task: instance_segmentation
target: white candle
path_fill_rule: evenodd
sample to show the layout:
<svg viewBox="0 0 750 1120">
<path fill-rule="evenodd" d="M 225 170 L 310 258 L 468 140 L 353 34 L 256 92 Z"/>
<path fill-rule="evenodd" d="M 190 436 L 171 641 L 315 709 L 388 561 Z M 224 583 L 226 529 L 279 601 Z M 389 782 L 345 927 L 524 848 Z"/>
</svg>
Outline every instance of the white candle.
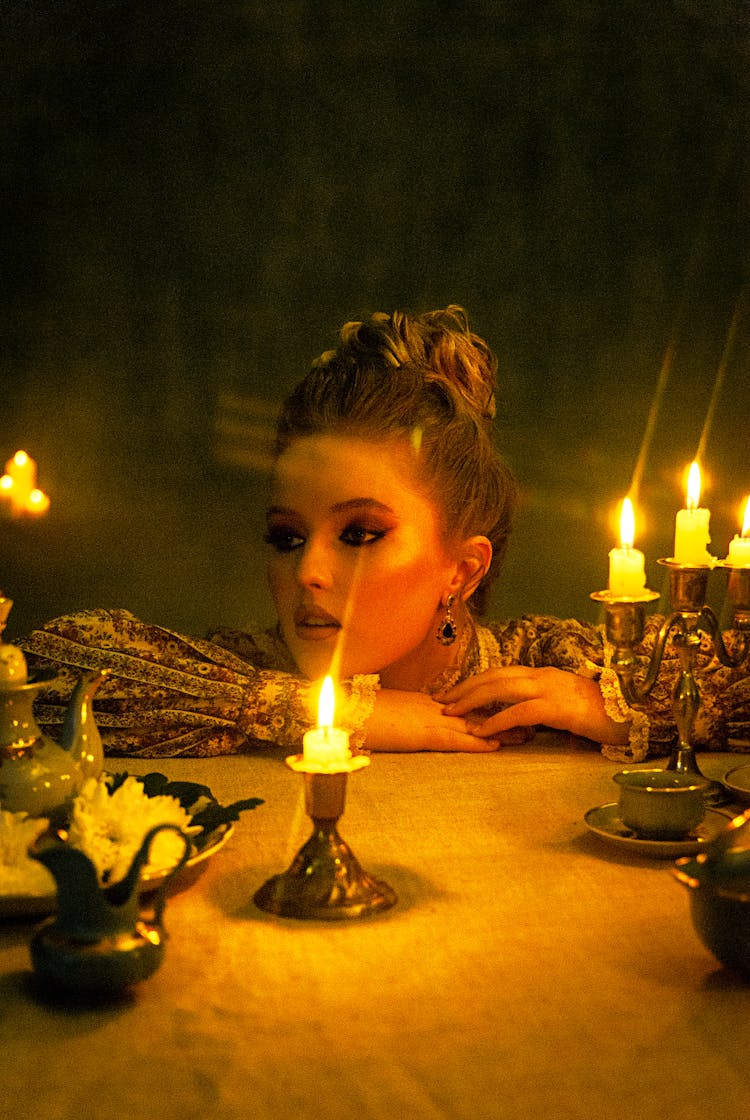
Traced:
<svg viewBox="0 0 750 1120">
<path fill-rule="evenodd" d="M 736 535 L 730 543 L 727 559 L 728 563 L 735 566 L 750 566 L 750 495 L 746 501 L 742 532 L 741 535 Z"/>
<path fill-rule="evenodd" d="M 710 512 L 707 508 L 699 508 L 700 489 L 701 481 L 699 468 L 697 462 L 693 462 L 690 467 L 688 478 L 686 508 L 679 510 L 676 517 L 674 553 L 674 561 L 687 566 L 712 566 L 716 559 L 706 550 L 710 540 L 709 526 Z"/>
<path fill-rule="evenodd" d="M 5 465 L 6 472 L 2 479 L 0 490 L 3 496 L 10 500 L 12 510 L 14 514 L 20 514 L 26 511 L 30 494 L 36 486 L 36 465 L 33 459 L 23 450 L 19 450 Z"/>
<path fill-rule="evenodd" d="M 628 497 L 623 500 L 620 524 L 620 533 L 621 547 L 612 549 L 609 553 L 609 591 L 617 597 L 630 598 L 640 597 L 645 588 L 646 579 L 645 572 L 645 558 L 643 552 L 633 547 L 634 535 L 634 516 L 632 503 Z"/>
<path fill-rule="evenodd" d="M 29 513 L 40 515 L 44 513 L 49 509 L 50 501 L 49 496 L 39 489 L 35 488 L 30 493 L 27 501 L 26 508 Z"/>
<path fill-rule="evenodd" d="M 19 450 L 6 464 L 5 470 L 7 474 L 13 481 L 14 486 L 27 498 L 36 485 L 36 463 L 25 451 Z"/>
<path fill-rule="evenodd" d="M 334 695 L 333 682 L 331 676 L 326 676 L 321 687 L 318 714 L 318 727 L 306 733 L 303 738 L 303 762 L 334 770 L 341 764 L 347 764 L 351 758 L 351 752 L 349 746 L 349 735 L 344 729 L 333 727 L 334 707 Z"/>
<path fill-rule="evenodd" d="M 6 472 L 0 479 L 0 496 L 9 500 L 14 515 L 32 514 L 37 515 L 43 514 L 48 510 L 50 503 L 49 497 L 36 487 L 37 466 L 34 460 L 23 450 L 19 450 L 6 464 Z"/>
</svg>

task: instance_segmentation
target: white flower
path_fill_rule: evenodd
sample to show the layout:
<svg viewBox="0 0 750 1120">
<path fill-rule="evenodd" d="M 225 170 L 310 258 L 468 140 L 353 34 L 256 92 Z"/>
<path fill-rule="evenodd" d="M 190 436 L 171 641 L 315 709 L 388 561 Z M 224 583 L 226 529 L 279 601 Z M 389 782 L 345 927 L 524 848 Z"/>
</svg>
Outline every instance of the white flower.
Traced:
<svg viewBox="0 0 750 1120">
<path fill-rule="evenodd" d="M 25 895 L 42 897 L 54 894 L 55 884 L 52 875 L 41 863 L 29 856 L 28 849 L 48 827 L 49 821 L 43 818 L 30 818 L 27 813 L 0 810 L 0 895 Z"/>
<path fill-rule="evenodd" d="M 170 823 L 192 836 L 201 829 L 191 825 L 191 817 L 176 798 L 162 795 L 149 797 L 136 777 L 130 776 L 111 793 L 105 774 L 97 779 L 89 779 L 74 800 L 67 842 L 85 853 L 95 865 L 101 882 L 116 882 L 126 875 L 148 831 L 156 825 Z M 172 830 L 164 830 L 153 839 L 144 872 L 167 871 L 178 863 L 184 848 L 184 841 Z"/>
</svg>

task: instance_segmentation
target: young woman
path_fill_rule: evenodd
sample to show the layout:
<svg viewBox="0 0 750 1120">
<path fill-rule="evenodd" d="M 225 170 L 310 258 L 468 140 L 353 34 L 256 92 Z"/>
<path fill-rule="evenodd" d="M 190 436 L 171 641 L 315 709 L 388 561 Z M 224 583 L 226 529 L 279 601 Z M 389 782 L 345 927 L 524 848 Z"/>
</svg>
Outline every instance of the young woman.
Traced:
<svg viewBox="0 0 750 1120">
<path fill-rule="evenodd" d="M 125 611 L 94 611 L 57 619 L 22 643 L 31 660 L 55 663 L 61 678 L 42 698 L 37 717 L 49 726 L 60 720 L 70 689 L 82 670 L 107 666 L 113 673 L 95 697 L 96 718 L 109 753 L 153 755 L 206 754 L 250 750 L 258 739 L 296 749 L 313 720 L 317 681 L 330 672 L 340 684 L 337 722 L 350 730 L 354 745 L 371 750 L 487 751 L 527 738 L 538 724 L 565 730 L 601 744 L 611 758 L 636 760 L 668 752 L 675 735 L 669 705 L 676 659 L 670 658 L 645 712 L 630 710 L 622 698 L 601 629 L 574 621 L 532 616 L 505 623 L 482 623 L 487 593 L 505 554 L 515 499 L 514 481 L 492 444 L 496 362 L 486 343 L 470 331 L 464 311 L 455 306 L 417 316 L 398 312 L 344 325 L 337 349 L 324 353 L 282 406 L 267 516 L 267 571 L 279 624 L 262 634 L 219 630 L 206 640 L 192 639 L 140 622 Z M 696 729 L 700 744 L 718 749 L 750 749 L 750 688 L 747 663 L 731 672 L 705 656 L 701 668 L 702 706 Z M 660 619 L 650 619 L 643 653 L 655 639 Z"/>
</svg>

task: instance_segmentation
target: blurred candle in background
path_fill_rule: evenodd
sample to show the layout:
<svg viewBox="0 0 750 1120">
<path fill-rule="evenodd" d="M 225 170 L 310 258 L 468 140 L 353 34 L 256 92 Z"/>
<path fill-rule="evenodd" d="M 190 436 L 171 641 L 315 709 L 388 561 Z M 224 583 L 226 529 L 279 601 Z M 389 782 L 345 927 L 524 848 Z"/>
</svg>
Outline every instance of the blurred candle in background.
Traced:
<svg viewBox="0 0 750 1120">
<path fill-rule="evenodd" d="M 712 566 L 716 559 L 706 550 L 710 540 L 709 527 L 710 513 L 708 509 L 699 507 L 701 479 L 698 463 L 694 461 L 690 466 L 688 475 L 686 508 L 679 510 L 676 517 L 674 553 L 674 561 L 689 566 Z"/>
<path fill-rule="evenodd" d="M 743 524 L 741 535 L 736 535 L 730 543 L 727 563 L 737 566 L 750 566 L 750 496 L 748 496 L 745 504 Z"/>
<path fill-rule="evenodd" d="M 629 498 L 625 498 L 622 504 L 620 523 L 620 547 L 612 549 L 609 553 L 609 589 L 612 594 L 621 597 L 639 597 L 645 588 L 646 579 L 645 572 L 645 558 L 643 553 L 633 547 L 635 531 L 633 504 Z"/>
<path fill-rule="evenodd" d="M 37 475 L 37 464 L 24 450 L 19 450 L 5 465 L 5 473 L 0 479 L 0 497 L 8 502 L 12 516 L 22 516 L 26 514 L 37 515 L 43 514 L 48 510 L 50 503 L 49 497 L 36 487 Z"/>
</svg>

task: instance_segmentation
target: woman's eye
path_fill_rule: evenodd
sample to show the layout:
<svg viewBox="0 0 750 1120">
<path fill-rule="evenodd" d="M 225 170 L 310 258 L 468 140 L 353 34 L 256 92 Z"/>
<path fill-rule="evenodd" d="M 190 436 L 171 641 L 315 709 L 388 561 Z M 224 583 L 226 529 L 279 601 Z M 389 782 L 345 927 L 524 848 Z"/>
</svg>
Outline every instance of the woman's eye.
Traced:
<svg viewBox="0 0 750 1120">
<path fill-rule="evenodd" d="M 353 547 L 359 547 L 370 544 L 383 538 L 385 534 L 385 530 L 375 530 L 362 525 L 355 524 L 346 527 L 341 534 L 339 539 L 344 543 Z"/>
<path fill-rule="evenodd" d="M 301 547 L 304 543 L 304 538 L 297 532 L 291 529 L 280 527 L 268 529 L 264 541 L 277 551 L 283 553 L 291 552 Z"/>
</svg>

